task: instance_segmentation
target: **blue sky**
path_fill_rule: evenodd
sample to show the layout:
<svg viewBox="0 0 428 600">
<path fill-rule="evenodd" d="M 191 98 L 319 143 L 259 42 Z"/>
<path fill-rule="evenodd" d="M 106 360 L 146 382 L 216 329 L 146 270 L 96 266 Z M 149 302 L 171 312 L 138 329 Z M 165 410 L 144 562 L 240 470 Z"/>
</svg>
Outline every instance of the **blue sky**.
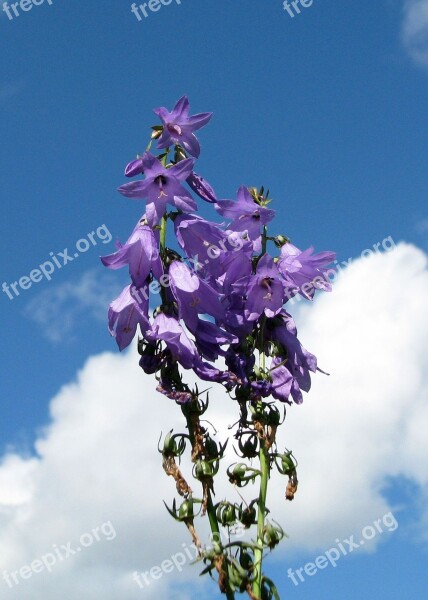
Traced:
<svg viewBox="0 0 428 600">
<path fill-rule="evenodd" d="M 73 380 L 89 356 L 116 349 L 107 331 L 103 308 L 126 281 L 126 273 L 103 273 L 98 257 L 113 250 L 115 239 L 125 239 L 142 212 L 142 206 L 120 196 L 115 189 L 123 182 L 123 166 L 146 147 L 149 126 L 157 122 L 151 108 L 162 105 L 170 107 L 183 93 L 189 96 L 193 112 L 214 111 L 214 120 L 201 132 L 202 154 L 197 168 L 213 185 L 220 197 L 230 198 L 241 184 L 269 186 L 278 215 L 276 226 L 302 248 L 313 244 L 317 250 L 336 250 L 340 261 L 360 255 L 361 251 L 390 236 L 427 250 L 428 215 L 427 210 L 428 59 L 425 44 L 428 27 L 428 3 L 419 0 L 421 19 L 417 20 L 417 3 L 388 0 L 368 4 L 318 0 L 291 19 L 278 0 L 186 0 L 166 6 L 139 22 L 131 12 L 129 2 L 94 2 L 54 0 L 10 20 L 2 13 L 0 23 L 1 192 L 3 215 L 1 222 L 1 282 L 14 282 L 56 254 L 105 225 L 114 238 L 106 245 L 99 239 L 96 245 L 52 275 L 52 281 L 41 281 L 12 300 L 1 293 L 2 359 L 0 447 L 32 455 L 34 439 L 49 420 L 49 402 L 62 386 Z M 426 546 L 413 535 L 413 507 L 403 511 L 399 529 L 385 538 L 375 554 L 344 559 L 336 569 L 326 570 L 295 590 L 277 564 L 272 566 L 285 597 L 303 599 L 343 596 L 358 598 L 401 598 L 404 592 L 420 598 L 426 589 L 422 573 L 427 561 Z M 308 552 L 291 564 L 299 566 L 315 556 Z M 390 490 L 385 497 L 398 504 L 402 500 Z M 395 287 L 399 302 L 400 280 Z"/>
</svg>

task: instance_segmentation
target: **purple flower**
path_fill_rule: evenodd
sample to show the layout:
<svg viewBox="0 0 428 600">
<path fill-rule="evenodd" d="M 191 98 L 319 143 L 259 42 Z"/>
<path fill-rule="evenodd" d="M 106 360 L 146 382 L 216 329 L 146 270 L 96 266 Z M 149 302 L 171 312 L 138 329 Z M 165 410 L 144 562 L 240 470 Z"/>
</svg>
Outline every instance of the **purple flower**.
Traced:
<svg viewBox="0 0 428 600">
<path fill-rule="evenodd" d="M 171 263 L 169 270 L 169 279 L 172 292 L 177 301 L 179 312 L 179 318 L 183 319 L 189 329 L 194 332 L 198 324 L 198 314 L 208 314 L 217 319 L 222 319 L 224 315 L 224 309 L 220 301 L 221 299 L 218 293 L 196 275 L 181 261 L 176 260 Z"/>
<path fill-rule="evenodd" d="M 144 172 L 143 165 L 143 159 L 144 158 L 140 157 L 136 159 L 127 164 L 125 168 L 125 173 L 124 173 L 126 177 L 132 177 L 136 175 L 142 174 Z"/>
<path fill-rule="evenodd" d="M 209 183 L 203 178 L 199 175 L 194 172 L 192 172 L 190 176 L 186 180 L 191 189 L 201 198 L 206 201 L 212 203 L 217 201 L 217 198 L 215 192 Z"/>
<path fill-rule="evenodd" d="M 198 377 L 203 380 L 225 384 L 229 389 L 237 383 L 236 376 L 228 371 L 222 371 L 212 366 L 208 363 L 202 360 L 198 357 L 194 363 L 193 370 Z"/>
<path fill-rule="evenodd" d="M 245 315 L 250 321 L 254 321 L 260 317 L 263 313 L 269 318 L 273 317 L 281 311 L 283 305 L 284 291 L 278 268 L 274 263 L 272 257 L 266 254 L 259 260 L 257 268 L 256 274 L 251 277 L 247 290 L 247 299 L 245 307 Z"/>
<path fill-rule="evenodd" d="M 331 291 L 332 288 L 328 276 L 325 275 L 325 267 L 335 260 L 336 254 L 333 252 L 325 252 L 314 254 L 312 247 L 302 252 L 290 242 L 281 247 L 281 255 L 278 265 L 280 271 L 284 279 L 288 299 L 298 293 L 309 300 L 313 299 L 316 289 L 320 289 L 326 291 Z"/>
<path fill-rule="evenodd" d="M 102 263 L 108 268 L 113 269 L 118 269 L 129 264 L 129 272 L 132 280 L 135 286 L 142 287 L 145 283 L 151 271 L 158 280 L 162 276 L 163 272 L 162 264 L 159 256 L 158 243 L 152 230 L 149 226 L 143 225 L 140 221 L 135 228 L 132 234 L 125 245 L 118 244 L 118 251 L 110 255 L 101 258 Z"/>
<path fill-rule="evenodd" d="M 148 224 L 152 227 L 159 223 L 166 209 L 166 205 L 169 204 L 185 212 L 197 210 L 196 204 L 182 184 L 192 172 L 194 159 L 186 159 L 167 169 L 156 157 L 149 153 L 145 153 L 142 159 L 142 165 L 146 179 L 130 182 L 119 187 L 120 193 L 129 198 L 147 198 L 146 215 Z"/>
<path fill-rule="evenodd" d="M 273 397 L 281 401 L 291 404 L 289 397 L 292 392 L 293 382 L 293 378 L 291 374 L 282 362 L 281 358 L 274 358 L 271 363 L 270 370 L 270 374 L 272 381 L 272 388 L 271 392 Z M 297 403 L 301 403 L 299 394 L 296 395 L 297 389 L 296 387 L 294 394 L 297 399 Z"/>
<path fill-rule="evenodd" d="M 189 117 L 189 102 L 187 97 L 183 96 L 176 104 L 170 113 L 165 107 L 158 108 L 153 111 L 160 117 L 164 125 L 163 130 L 158 142 L 158 148 L 166 148 L 174 144 L 179 144 L 185 148 L 191 155 L 197 158 L 200 153 L 200 146 L 196 136 L 192 133 L 209 122 L 213 113 L 201 113 Z"/>
<path fill-rule="evenodd" d="M 251 395 L 253 399 L 268 398 L 272 393 L 272 383 L 265 379 L 256 380 L 251 382 L 251 387 L 252 393 Z"/>
<path fill-rule="evenodd" d="M 274 382 L 276 392 L 272 394 L 282 401 L 287 393 L 291 395 L 296 403 L 301 403 L 303 400 L 301 390 L 308 392 L 311 386 L 310 372 L 317 372 L 317 360 L 315 356 L 306 350 L 298 340 L 294 322 L 285 311 L 279 318 L 268 324 L 266 331 L 269 339 L 274 342 L 281 352 L 273 359 L 271 368 L 276 367 L 271 372 Z M 283 353 L 285 358 L 280 358 Z"/>
<path fill-rule="evenodd" d="M 221 348 L 221 346 L 238 342 L 238 338 L 234 335 L 225 331 L 212 322 L 199 319 L 195 330 L 194 331 L 196 345 L 202 356 L 211 361 L 215 361 L 220 355 L 224 355 L 225 353 Z"/>
<path fill-rule="evenodd" d="M 226 353 L 225 362 L 228 369 L 236 375 L 242 385 L 248 384 L 248 379 L 252 372 L 255 364 L 255 358 L 254 354 L 249 355 L 232 346 L 231 346 Z"/>
<path fill-rule="evenodd" d="M 155 318 L 152 327 L 145 332 L 145 338 L 151 342 L 164 341 L 171 353 L 173 359 L 177 361 L 186 369 L 191 369 L 198 354 L 194 343 L 189 338 L 180 324 L 174 317 L 169 316 L 164 313 L 159 313 Z"/>
<path fill-rule="evenodd" d="M 142 355 L 140 359 L 139 364 L 146 374 L 154 374 L 161 368 L 162 362 L 160 357 L 154 352 L 155 346 L 156 345 L 152 344 L 153 350 Z"/>
<path fill-rule="evenodd" d="M 213 381 L 230 384 L 235 379 L 233 375 L 227 371 L 223 372 L 202 360 L 194 343 L 189 337 L 177 319 L 160 312 L 155 318 L 151 329 L 145 332 L 145 338 L 151 342 L 164 341 L 167 347 L 166 356 L 174 362 L 166 366 L 163 370 L 164 384 L 168 378 L 168 372 L 173 373 L 175 361 L 179 363 L 186 369 L 193 369 L 196 374 L 203 380 Z M 167 390 L 172 389 L 174 386 L 166 385 Z M 204 333 L 209 336 L 208 327 Z M 168 396 L 174 399 L 178 399 L 170 395 Z M 165 388 L 165 385 L 160 386 Z"/>
<path fill-rule="evenodd" d="M 115 338 L 120 350 L 121 351 L 129 345 L 136 334 L 137 327 L 139 324 L 143 334 L 150 326 L 148 315 L 148 294 L 141 293 L 129 284 L 122 292 L 118 298 L 111 303 L 108 312 L 109 330 L 111 334 Z"/>
<path fill-rule="evenodd" d="M 238 252 L 232 252 L 227 255 L 222 263 L 225 273 L 219 280 L 220 288 L 225 297 L 224 302 L 226 306 L 224 324 L 227 328 L 231 328 L 236 335 L 241 339 L 250 333 L 254 324 L 246 318 L 245 308 L 248 286 L 252 272 L 252 264 L 251 259 L 252 249 L 248 252 L 248 248 L 244 247 Z"/>
<path fill-rule="evenodd" d="M 193 259 L 195 270 L 201 270 L 203 274 L 208 274 L 214 277 L 221 275 L 224 271 L 220 261 L 215 258 L 223 252 L 222 248 L 227 248 L 227 237 L 223 230 L 217 225 L 194 215 L 188 215 L 184 214 L 178 216 L 175 220 L 175 231 L 178 242 L 188 258 Z"/>
<path fill-rule="evenodd" d="M 245 186 L 241 186 L 237 193 L 237 201 L 226 200 L 218 201 L 215 208 L 220 215 L 232 220 L 229 228 L 234 231 L 247 231 L 250 240 L 254 242 L 258 242 L 261 236 L 261 228 L 274 218 L 275 212 L 259 205 L 254 199 L 248 190 Z"/>
</svg>

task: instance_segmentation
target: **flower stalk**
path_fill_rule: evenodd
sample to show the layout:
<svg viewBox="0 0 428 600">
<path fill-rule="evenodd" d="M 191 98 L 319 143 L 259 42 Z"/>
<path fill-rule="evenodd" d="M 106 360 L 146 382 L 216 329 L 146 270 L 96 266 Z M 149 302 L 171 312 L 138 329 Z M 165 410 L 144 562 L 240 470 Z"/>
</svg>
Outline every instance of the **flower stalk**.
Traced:
<svg viewBox="0 0 428 600">
<path fill-rule="evenodd" d="M 259 458 L 261 475 L 260 476 L 260 488 L 258 502 L 257 537 L 257 542 L 255 552 L 255 571 L 253 588 L 253 592 L 257 599 L 261 598 L 262 588 L 262 575 L 264 543 L 264 537 L 266 514 L 266 505 L 268 484 L 270 473 L 270 465 L 269 454 L 264 440 L 260 440 L 260 447 Z"/>
<path fill-rule="evenodd" d="M 139 332 L 138 349 L 141 369 L 158 381 L 156 390 L 180 406 L 187 425 L 187 433 L 169 431 L 160 450 L 164 472 L 174 479 L 180 505 L 174 499 L 168 511 L 173 518 L 187 527 L 198 550 L 198 562 L 204 562 L 203 574 L 216 575 L 220 593 L 233 600 L 237 594 L 247 594 L 250 600 L 279 600 L 279 594 L 274 584 L 263 572 L 263 559 L 285 536 L 281 526 L 268 519 L 267 492 L 274 465 L 280 475 L 288 477 L 286 500 L 292 500 L 297 490 L 297 464 L 291 451 L 277 451 L 276 430 L 282 424 L 279 406 L 300 404 L 311 386 L 311 375 L 319 370 L 316 357 L 305 349 L 298 338 L 296 325 L 285 304 L 297 294 L 311 300 L 317 290 L 331 291 L 327 267 L 336 258 L 332 252 L 313 254 L 313 248 L 301 252 L 285 235 L 268 236 L 267 226 L 275 217 L 275 211 L 270 209 L 269 191 L 241 185 L 234 200 L 218 200 L 213 187 L 193 169 L 200 153 L 200 144 L 194 133 L 210 121 L 212 113 L 189 114 L 189 100 L 183 95 L 171 111 L 164 107 L 154 109 L 162 124 L 154 125 L 145 153 L 125 166 L 125 177 L 134 179 L 118 188 L 125 197 L 145 200 L 145 212 L 139 219 L 129 239 L 112 254 L 101 259 L 109 269 L 128 268 L 131 282 L 110 305 L 108 315 L 110 333 L 116 340 L 120 350 L 124 350 Z M 239 408 L 239 417 L 234 426 L 234 449 L 240 460 L 223 468 L 228 440 L 223 444 L 217 442 L 202 417 L 208 408 L 209 398 L 203 401 L 197 383 L 193 388 L 185 381 L 189 370 L 200 380 L 222 387 Z M 215 502 L 215 479 L 221 473 L 226 473 L 233 488 L 233 500 L 221 498 Z M 198 206 L 194 195 L 214 208 L 222 218 L 222 225 L 197 216 Z M 201 499 L 194 496 L 195 487 L 179 462 L 189 444 L 193 478 L 202 487 Z M 212 536 L 211 545 L 204 545 L 199 538 L 195 522 L 198 517 L 208 518 Z M 258 497 L 246 498 L 238 491 L 241 503 L 236 502 L 236 488 L 252 489 L 258 481 Z M 252 534 L 251 542 L 240 540 L 237 531 Z M 161 151 L 158 155 L 152 154 L 154 145 Z M 252 461 L 258 459 L 260 468 L 254 468 Z M 227 544 L 221 539 L 227 529 Z M 174 223 L 167 232 L 168 218 Z"/>
</svg>

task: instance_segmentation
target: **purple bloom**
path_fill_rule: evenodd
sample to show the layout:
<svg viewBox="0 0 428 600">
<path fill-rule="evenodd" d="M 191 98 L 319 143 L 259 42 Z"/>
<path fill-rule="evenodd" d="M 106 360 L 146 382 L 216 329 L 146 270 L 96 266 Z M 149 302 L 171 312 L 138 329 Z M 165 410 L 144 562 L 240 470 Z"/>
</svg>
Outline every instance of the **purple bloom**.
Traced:
<svg viewBox="0 0 428 600">
<path fill-rule="evenodd" d="M 143 334 L 150 326 L 148 315 L 148 294 L 140 293 L 134 288 L 129 285 L 122 292 L 118 298 L 111 303 L 108 311 L 109 329 L 112 336 L 116 338 L 116 341 L 121 351 L 129 345 L 136 334 L 137 327 L 139 324 Z"/>
<path fill-rule="evenodd" d="M 132 177 L 136 175 L 142 174 L 144 172 L 143 163 L 143 159 L 144 158 L 140 157 L 130 162 L 125 168 L 125 176 L 128 177 Z"/>
<path fill-rule="evenodd" d="M 315 289 L 321 289 L 325 291 L 331 291 L 332 287 L 328 277 L 325 273 L 325 267 L 335 260 L 336 254 L 332 252 L 325 252 L 314 254 L 312 247 L 302 252 L 291 243 L 287 243 L 281 249 L 281 256 L 278 265 L 280 271 L 284 279 L 287 292 L 287 297 L 291 297 L 298 293 L 309 300 L 313 299 L 315 293 Z"/>
<path fill-rule="evenodd" d="M 251 382 L 252 398 L 256 399 L 269 397 L 272 393 L 272 383 L 265 379 L 256 380 Z"/>
<path fill-rule="evenodd" d="M 255 275 L 251 277 L 247 290 L 247 299 L 245 309 L 245 315 L 250 321 L 254 321 L 260 317 L 263 313 L 269 318 L 273 317 L 281 311 L 283 304 L 284 290 L 279 271 L 272 258 L 266 253 L 259 261 Z"/>
<path fill-rule="evenodd" d="M 192 172 L 190 176 L 186 180 L 191 189 L 201 198 L 206 201 L 212 203 L 217 201 L 217 198 L 215 192 L 209 183 L 199 175 L 194 172 Z"/>
<path fill-rule="evenodd" d="M 305 349 L 297 338 L 294 322 L 287 313 L 283 313 L 279 319 L 272 322 L 273 328 L 267 327 L 268 338 L 275 343 L 280 350 L 284 353 L 286 360 L 278 356 L 273 359 L 272 364 L 275 368 L 271 373 L 274 382 L 275 392 L 273 392 L 273 396 L 283 401 L 285 394 L 290 393 L 296 403 L 301 403 L 303 400 L 301 390 L 308 392 L 311 386 L 310 372 L 317 372 L 317 361 L 316 357 Z M 286 391 L 290 388 L 289 392 Z"/>
<path fill-rule="evenodd" d="M 179 144 L 185 148 L 191 155 L 197 158 L 200 153 L 200 146 L 196 136 L 192 133 L 209 122 L 213 113 L 200 113 L 189 117 L 189 102 L 187 97 L 183 96 L 176 104 L 170 113 L 165 107 L 158 108 L 153 111 L 159 116 L 163 123 L 163 130 L 158 142 L 158 148 L 166 148 L 174 144 Z"/>
<path fill-rule="evenodd" d="M 183 319 L 189 329 L 194 332 L 198 324 L 198 314 L 208 314 L 217 319 L 222 319 L 224 315 L 224 309 L 220 301 L 219 294 L 195 274 L 181 261 L 176 260 L 171 263 L 169 270 L 169 277 L 171 289 L 175 298 L 176 298 L 179 310 L 179 318 Z"/>
<path fill-rule="evenodd" d="M 217 368 L 213 367 L 208 363 L 198 358 L 193 366 L 193 370 L 198 377 L 203 380 L 213 382 L 222 383 L 226 385 L 226 387 L 230 388 L 237 383 L 236 378 L 234 374 L 227 371 L 221 371 Z"/>
<path fill-rule="evenodd" d="M 173 317 L 169 316 L 164 313 L 159 313 L 155 318 L 152 327 L 145 332 L 145 338 L 153 343 L 159 340 L 164 341 L 171 353 L 173 359 L 179 362 L 185 369 L 189 369 L 193 366 L 195 359 L 198 355 L 197 350 L 192 340 L 191 341 L 178 321 Z"/>
<path fill-rule="evenodd" d="M 156 351 L 156 344 L 152 343 L 147 343 L 142 351 L 140 351 L 141 357 L 139 364 L 146 374 L 153 374 L 160 370 L 162 363 L 162 359 Z"/>
<path fill-rule="evenodd" d="M 159 256 L 158 243 L 152 230 L 149 226 L 143 225 L 140 221 L 135 228 L 132 234 L 125 245 L 118 244 L 118 251 L 110 255 L 100 258 L 105 266 L 111 269 L 118 269 L 129 264 L 129 272 L 132 280 L 135 286 L 142 287 L 145 283 L 151 271 L 158 280 L 162 276 L 163 272 L 162 264 Z"/>
<path fill-rule="evenodd" d="M 242 385 L 248 384 L 248 379 L 253 370 L 255 363 L 255 358 L 254 354 L 249 355 L 240 351 L 234 347 L 230 347 L 226 353 L 225 362 L 228 369 L 236 375 Z"/>
<path fill-rule="evenodd" d="M 221 346 L 238 342 L 238 338 L 234 335 L 225 331 L 212 322 L 199 319 L 196 329 L 194 331 L 196 345 L 202 356 L 211 361 L 215 361 L 220 355 L 224 355 L 225 353 L 221 348 Z"/>
<path fill-rule="evenodd" d="M 245 316 L 245 306 L 248 287 L 252 272 L 252 264 L 251 259 L 252 249 L 248 253 L 247 248 L 243 247 L 240 252 L 230 252 L 224 259 L 222 263 L 226 273 L 219 280 L 220 288 L 225 297 L 224 302 L 226 306 L 225 317 L 224 323 L 227 328 L 231 328 L 240 339 L 244 337 L 250 333 L 254 324 Z"/>
<path fill-rule="evenodd" d="M 258 242 L 261 236 L 261 227 L 264 226 L 274 218 L 275 212 L 259 205 L 254 199 L 248 190 L 245 186 L 241 186 L 238 191 L 237 196 L 237 201 L 226 200 L 218 201 L 215 208 L 220 214 L 228 219 L 233 219 L 229 227 L 232 231 L 247 231 L 250 240 L 254 242 Z"/>
<path fill-rule="evenodd" d="M 216 260 L 216 257 L 223 252 L 222 248 L 227 248 L 227 237 L 223 230 L 217 225 L 194 215 L 188 215 L 184 214 L 178 216 L 175 220 L 175 231 L 178 242 L 188 258 L 193 259 L 195 264 L 194 268 L 215 277 L 220 276 L 224 271 L 220 260 Z"/>
<path fill-rule="evenodd" d="M 194 159 L 186 159 L 167 169 L 156 157 L 149 153 L 145 153 L 142 159 L 142 165 L 145 175 L 145 179 L 131 182 L 123 185 L 119 188 L 120 193 L 129 198 L 147 198 L 146 215 L 148 223 L 151 227 L 159 223 L 166 209 L 166 205 L 169 204 L 185 212 L 197 210 L 196 204 L 182 184 L 192 172 Z"/>
<path fill-rule="evenodd" d="M 293 378 L 291 374 L 282 362 L 281 358 L 274 358 L 271 363 L 270 372 L 272 380 L 272 396 L 281 401 L 291 404 L 289 397 L 292 391 L 293 383 Z M 295 403 L 300 403 L 300 396 L 294 392 L 298 401 Z"/>
</svg>

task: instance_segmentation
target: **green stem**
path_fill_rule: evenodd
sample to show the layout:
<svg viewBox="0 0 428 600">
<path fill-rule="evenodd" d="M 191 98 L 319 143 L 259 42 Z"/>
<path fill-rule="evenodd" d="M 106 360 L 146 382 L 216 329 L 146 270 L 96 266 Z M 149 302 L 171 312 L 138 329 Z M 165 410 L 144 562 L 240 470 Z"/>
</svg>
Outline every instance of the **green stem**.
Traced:
<svg viewBox="0 0 428 600">
<path fill-rule="evenodd" d="M 208 491 L 207 513 L 213 537 L 218 543 L 224 555 L 225 555 L 223 545 L 221 541 L 221 537 L 220 530 L 210 491 Z M 234 593 L 230 587 L 230 584 L 227 575 L 227 566 L 225 566 L 224 570 L 226 573 L 226 579 L 225 584 L 226 586 L 225 593 L 227 600 L 235 600 L 235 596 Z"/>
<path fill-rule="evenodd" d="M 161 221 L 160 238 L 160 244 L 161 254 L 164 254 L 165 249 L 166 245 L 167 222 L 167 219 L 166 214 L 164 214 Z"/>
<path fill-rule="evenodd" d="M 267 247 L 267 229 L 266 224 L 263 228 L 262 239 L 262 243 L 261 256 L 262 256 L 266 253 Z"/>
<path fill-rule="evenodd" d="M 262 574 L 263 552 L 263 537 L 265 525 L 266 513 L 266 506 L 267 490 L 270 470 L 269 455 L 265 447 L 265 443 L 262 439 L 260 442 L 260 451 L 259 455 L 261 475 L 258 509 L 257 538 L 257 547 L 254 553 L 255 559 L 255 577 L 253 585 L 253 592 L 257 598 L 261 598 L 262 586 Z"/>
<path fill-rule="evenodd" d="M 212 498 L 211 492 L 208 489 L 207 508 L 207 513 L 213 538 L 217 541 L 221 551 L 223 552 L 223 546 L 221 540 L 221 534 Z M 186 419 L 189 436 L 192 447 L 194 446 L 195 441 L 195 437 L 190 416 L 186 409 L 183 406 L 182 411 Z M 230 586 L 228 578 L 226 575 L 226 588 L 225 593 L 227 600 L 235 600 L 235 596 Z"/>
<path fill-rule="evenodd" d="M 263 314 L 260 325 L 260 346 L 259 365 L 260 369 L 263 373 L 264 374 L 266 370 L 266 355 L 264 349 L 264 345 L 265 341 L 264 334 L 266 322 L 266 318 Z"/>
<path fill-rule="evenodd" d="M 164 266 L 166 257 L 165 253 L 166 245 L 167 223 L 167 217 L 165 212 L 161 220 L 160 229 L 160 256 Z M 162 284 L 160 287 L 160 293 L 162 304 L 167 304 L 166 289 Z M 164 267 L 165 270 L 165 265 Z"/>
</svg>

